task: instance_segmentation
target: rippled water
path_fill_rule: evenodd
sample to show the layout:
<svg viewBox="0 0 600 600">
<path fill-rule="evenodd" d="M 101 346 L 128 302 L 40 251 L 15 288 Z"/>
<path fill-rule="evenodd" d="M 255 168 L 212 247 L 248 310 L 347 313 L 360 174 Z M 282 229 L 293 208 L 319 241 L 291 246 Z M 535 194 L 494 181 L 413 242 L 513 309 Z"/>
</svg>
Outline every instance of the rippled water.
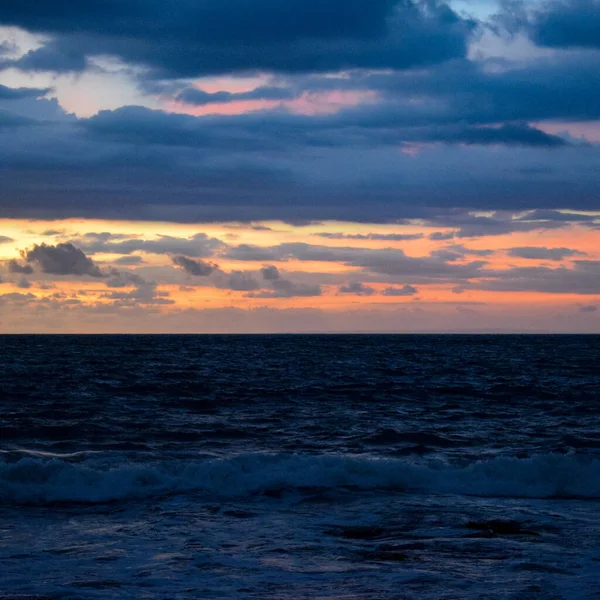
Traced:
<svg viewBox="0 0 600 600">
<path fill-rule="evenodd" d="M 448 599 L 477 598 L 543 599 L 600 598 L 600 336 L 5 336 L 0 338 L 0 599 L 29 595 L 48 598 L 257 598 Z"/>
</svg>

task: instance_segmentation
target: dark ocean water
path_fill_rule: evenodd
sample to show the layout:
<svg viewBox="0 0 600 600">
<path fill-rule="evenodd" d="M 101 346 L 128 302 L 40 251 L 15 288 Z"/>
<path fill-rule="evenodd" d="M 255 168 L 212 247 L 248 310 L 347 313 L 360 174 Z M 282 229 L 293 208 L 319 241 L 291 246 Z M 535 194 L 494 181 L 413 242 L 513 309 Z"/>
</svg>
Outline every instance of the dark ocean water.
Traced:
<svg viewBox="0 0 600 600">
<path fill-rule="evenodd" d="M 600 336 L 2 336 L 0 340 L 0 597 L 86 598 L 379 599 L 598 599 L 600 588 Z"/>
</svg>

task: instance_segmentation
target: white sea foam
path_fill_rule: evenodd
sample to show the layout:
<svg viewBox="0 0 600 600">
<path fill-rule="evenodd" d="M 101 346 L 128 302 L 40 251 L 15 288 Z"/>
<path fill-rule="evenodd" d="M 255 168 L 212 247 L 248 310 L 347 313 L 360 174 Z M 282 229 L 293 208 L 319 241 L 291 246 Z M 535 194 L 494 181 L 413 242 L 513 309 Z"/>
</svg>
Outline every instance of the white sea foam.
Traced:
<svg viewBox="0 0 600 600">
<path fill-rule="evenodd" d="M 335 489 L 421 491 L 498 497 L 563 498 L 573 497 L 600 498 L 600 459 L 587 456 L 551 454 L 537 455 L 527 459 L 501 458 L 476 462 L 464 467 L 448 466 L 430 467 L 420 466 L 399 460 L 335 456 L 248 454 L 225 459 L 190 461 L 168 461 L 161 463 L 100 463 L 74 464 L 62 460 L 25 457 L 13 463 L 0 461 L 0 501 L 5 503 L 98 502 L 140 498 L 191 491 L 230 498 L 256 495 L 275 490 L 300 490 L 308 488 Z"/>
</svg>

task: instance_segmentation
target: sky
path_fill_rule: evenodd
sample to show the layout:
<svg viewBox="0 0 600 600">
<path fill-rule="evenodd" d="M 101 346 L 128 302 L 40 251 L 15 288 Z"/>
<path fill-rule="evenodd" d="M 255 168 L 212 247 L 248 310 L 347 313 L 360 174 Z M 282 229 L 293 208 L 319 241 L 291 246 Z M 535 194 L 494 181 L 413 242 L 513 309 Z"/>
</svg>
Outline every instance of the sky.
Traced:
<svg viewBox="0 0 600 600">
<path fill-rule="evenodd" d="M 471 332 L 600 333 L 600 0 L 151 0 L 81 0 L 76 3 L 3 0 L 0 9 L 0 333 L 152 333 Z"/>
</svg>

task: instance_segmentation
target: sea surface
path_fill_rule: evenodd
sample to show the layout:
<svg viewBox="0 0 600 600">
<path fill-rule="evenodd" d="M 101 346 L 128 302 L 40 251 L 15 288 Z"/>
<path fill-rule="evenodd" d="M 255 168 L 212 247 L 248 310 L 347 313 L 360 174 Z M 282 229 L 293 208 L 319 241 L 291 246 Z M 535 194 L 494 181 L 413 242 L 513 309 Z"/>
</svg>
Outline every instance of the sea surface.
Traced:
<svg viewBox="0 0 600 600">
<path fill-rule="evenodd" d="M 468 600 L 479 599 L 543 600 L 600 599 L 600 336 L 4 336 L 0 337 L 0 598 L 77 599 L 370 599 Z"/>
</svg>

